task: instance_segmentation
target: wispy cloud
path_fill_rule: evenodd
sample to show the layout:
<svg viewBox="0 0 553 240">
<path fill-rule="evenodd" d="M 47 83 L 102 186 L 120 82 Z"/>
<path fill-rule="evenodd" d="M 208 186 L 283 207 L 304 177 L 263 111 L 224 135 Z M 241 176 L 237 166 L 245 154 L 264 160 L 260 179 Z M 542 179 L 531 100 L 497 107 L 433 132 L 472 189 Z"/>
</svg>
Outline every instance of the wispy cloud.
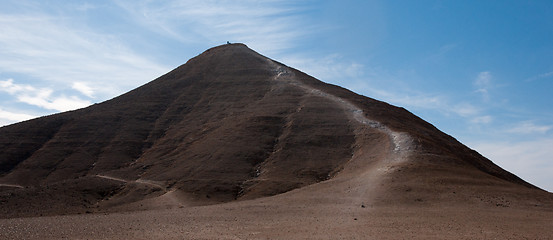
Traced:
<svg viewBox="0 0 553 240">
<path fill-rule="evenodd" d="M 474 82 L 474 85 L 476 89 L 475 91 L 481 94 L 484 100 L 487 101 L 489 100 L 489 90 L 492 85 L 492 74 L 488 71 L 483 71 L 485 72 L 480 72 Z"/>
<path fill-rule="evenodd" d="M 484 115 L 486 116 L 477 116 L 471 119 L 470 122 L 476 124 L 488 124 L 492 122 L 493 121 L 493 117 L 489 115 Z"/>
<path fill-rule="evenodd" d="M 67 18 L 53 16 L 40 12 L 35 12 L 19 15 L 0 14 L 0 27 L 3 32 L 0 37 L 0 71 L 23 74 L 59 87 L 70 86 L 75 82 L 87 83 L 97 89 L 100 95 L 111 97 L 124 91 L 146 82 L 166 72 L 168 68 L 151 61 L 135 53 L 115 37 L 90 31 L 84 26 L 75 26 L 69 23 Z"/>
<path fill-rule="evenodd" d="M 492 76 L 490 72 L 489 71 L 485 71 L 479 73 L 475 81 L 475 85 L 478 87 L 484 88 L 488 88 L 491 84 Z"/>
<path fill-rule="evenodd" d="M 365 77 L 364 75 L 368 74 L 366 71 L 367 67 L 359 63 L 352 61 L 348 61 L 338 54 L 331 54 L 318 58 L 293 55 L 288 55 L 279 59 L 288 65 L 293 67 L 317 78 L 323 81 L 334 83 L 347 82 L 351 82 Z"/>
<path fill-rule="evenodd" d="M 443 96 L 417 93 L 394 92 L 390 91 L 382 90 L 378 90 L 374 89 L 376 90 L 371 90 L 375 95 L 380 96 L 383 100 L 400 106 L 407 107 L 422 109 L 427 109 L 442 110 L 445 112 L 451 110 L 451 108 L 448 108 Z"/>
<path fill-rule="evenodd" d="M 506 131 L 510 133 L 525 134 L 545 134 L 550 131 L 553 127 L 553 126 L 549 125 L 538 125 L 530 121 L 526 121 L 517 124 L 513 126 L 507 130 Z"/>
<path fill-rule="evenodd" d="M 199 42 L 221 43 L 227 40 L 246 43 L 256 49 L 267 54 L 277 53 L 294 45 L 294 41 L 312 31 L 309 26 L 301 25 L 302 21 L 296 13 L 304 8 L 296 1 L 283 0 L 263 1 L 252 0 L 232 1 L 219 0 L 211 1 L 165 1 L 161 2 L 145 1 L 133 1 L 121 0 L 117 3 L 129 13 L 135 21 L 151 30 L 186 43 Z"/>
<path fill-rule="evenodd" d="M 463 117 L 472 117 L 480 113 L 481 111 L 482 110 L 472 104 L 466 103 L 459 103 L 457 104 L 456 104 L 450 108 L 449 109 L 453 112 Z"/>
<path fill-rule="evenodd" d="M 546 72 L 548 73 L 543 73 L 529 78 L 525 80 L 529 82 L 542 79 L 553 77 L 553 72 Z"/>
<path fill-rule="evenodd" d="M 448 55 L 458 47 L 458 43 L 448 43 L 450 44 L 443 45 L 441 46 L 432 53 L 427 56 L 423 57 L 420 62 L 426 62 L 434 64 L 444 62 L 444 59 L 446 59 Z"/>
<path fill-rule="evenodd" d="M 75 82 L 72 84 L 72 88 L 78 91 L 84 95 L 90 98 L 94 98 L 94 92 L 93 88 L 92 88 L 85 83 L 81 82 Z"/>
<path fill-rule="evenodd" d="M 5 110 L 1 108 L 0 109 L 0 126 L 6 125 L 10 123 L 28 120 L 34 118 L 38 117 L 37 116 L 24 113 L 18 113 Z"/>
<path fill-rule="evenodd" d="M 0 90 L 16 97 L 17 101 L 43 108 L 58 111 L 66 111 L 75 109 L 85 107 L 91 104 L 89 101 L 81 99 L 76 96 L 66 96 L 62 95 L 54 96 L 54 90 L 49 88 L 36 88 L 32 86 L 23 84 L 15 84 L 12 79 L 7 79 L 9 80 L 0 81 Z"/>
<path fill-rule="evenodd" d="M 4 108 L 2 125 L 26 119 L 30 117 L 6 110 L 18 108 L 22 105 L 14 105 L 15 102 L 23 103 L 43 109 L 42 114 L 75 109 L 90 105 L 92 100 L 101 101 L 115 96 L 147 82 L 167 72 L 170 68 L 151 61 L 148 57 L 137 53 L 127 45 L 120 35 L 109 34 L 89 27 L 85 21 L 81 21 L 79 13 L 96 9 L 98 5 L 86 4 L 72 4 L 52 6 L 40 3 L 27 1 L 13 1 L 14 11 L 0 11 L 0 57 L 0 70 L 2 77 L 11 79 L 0 81 L 0 91 L 13 97 L 1 103 Z M 12 78 L 18 79 L 17 84 Z"/>
<path fill-rule="evenodd" d="M 549 138 L 543 138 L 530 141 L 508 142 L 483 142 L 469 143 L 469 145 L 502 167 L 510 171 L 533 184 L 538 184 L 538 186 L 553 192 L 553 184 L 550 180 L 553 169 L 553 147 L 553 139 Z"/>
<path fill-rule="evenodd" d="M 78 4 L 75 8 L 76 10 L 85 12 L 93 9 L 97 9 L 98 8 L 97 6 L 90 3 L 84 2 L 86 3 L 75 3 Z"/>
</svg>

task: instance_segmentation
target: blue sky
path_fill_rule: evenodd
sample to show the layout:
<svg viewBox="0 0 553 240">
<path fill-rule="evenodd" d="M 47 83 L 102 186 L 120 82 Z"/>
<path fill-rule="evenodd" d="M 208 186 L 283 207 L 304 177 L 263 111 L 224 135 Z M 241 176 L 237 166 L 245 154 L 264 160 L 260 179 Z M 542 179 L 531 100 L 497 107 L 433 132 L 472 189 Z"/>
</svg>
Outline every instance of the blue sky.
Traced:
<svg viewBox="0 0 553 240">
<path fill-rule="evenodd" d="M 242 42 L 260 53 L 303 71 L 323 81 L 339 85 L 358 93 L 404 107 L 486 156 L 499 165 L 542 188 L 553 192 L 553 98 L 550 93 L 553 88 L 553 1 L 407 1 L 292 1 L 280 0 L 258 1 L 175 1 L 122 0 L 104 1 L 48 1 L 3 0 L 0 4 L 0 126 L 40 116 L 82 107 L 109 99 L 143 84 L 169 71 L 209 48 L 227 42 Z"/>
</svg>

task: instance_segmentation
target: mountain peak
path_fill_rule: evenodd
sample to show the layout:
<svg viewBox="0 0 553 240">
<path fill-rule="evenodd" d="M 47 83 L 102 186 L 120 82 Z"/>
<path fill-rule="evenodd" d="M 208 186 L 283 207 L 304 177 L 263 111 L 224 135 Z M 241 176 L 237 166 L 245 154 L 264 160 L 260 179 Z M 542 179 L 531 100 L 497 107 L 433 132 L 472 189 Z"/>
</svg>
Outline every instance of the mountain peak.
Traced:
<svg viewBox="0 0 553 240">
<path fill-rule="evenodd" d="M 230 58 L 248 55 L 255 56 L 261 56 L 260 54 L 251 49 L 246 45 L 242 43 L 229 43 L 210 48 L 205 51 L 196 57 L 192 58 L 191 60 L 199 58 L 210 58 L 219 57 L 216 59 L 220 59 L 220 61 L 224 61 L 224 58 Z M 234 62 L 239 62 L 240 59 L 235 59 Z"/>
</svg>

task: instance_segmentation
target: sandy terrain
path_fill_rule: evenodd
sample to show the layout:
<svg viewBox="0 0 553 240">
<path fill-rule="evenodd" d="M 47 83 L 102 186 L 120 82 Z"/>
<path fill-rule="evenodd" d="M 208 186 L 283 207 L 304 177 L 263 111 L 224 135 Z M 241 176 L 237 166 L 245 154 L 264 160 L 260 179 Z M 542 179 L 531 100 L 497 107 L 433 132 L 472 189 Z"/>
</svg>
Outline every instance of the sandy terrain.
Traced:
<svg viewBox="0 0 553 240">
<path fill-rule="evenodd" d="M 489 206 L 477 207 L 465 205 L 439 206 L 428 206 L 415 202 L 410 205 L 379 206 L 371 204 L 370 189 L 359 197 L 354 194 L 337 197 L 331 190 L 343 193 L 340 189 L 335 189 L 332 183 L 323 182 L 307 189 L 298 189 L 282 195 L 262 199 L 209 206 L 178 208 L 133 212 L 102 214 L 89 214 L 62 216 L 9 219 L 0 219 L 0 239 L 207 239 L 551 239 L 553 234 L 550 230 L 553 226 L 551 209 L 537 208 L 523 209 Z M 321 194 L 318 190 L 324 190 L 325 194 Z"/>
</svg>

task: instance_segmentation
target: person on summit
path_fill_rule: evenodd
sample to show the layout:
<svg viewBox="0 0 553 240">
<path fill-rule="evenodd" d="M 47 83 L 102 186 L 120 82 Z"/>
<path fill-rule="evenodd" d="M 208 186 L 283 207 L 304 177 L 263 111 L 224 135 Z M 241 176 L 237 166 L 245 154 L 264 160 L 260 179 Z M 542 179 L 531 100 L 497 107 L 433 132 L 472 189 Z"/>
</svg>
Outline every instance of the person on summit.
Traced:
<svg viewBox="0 0 553 240">
<path fill-rule="evenodd" d="M 228 40 L 227 43 L 227 44 L 231 44 Z"/>
</svg>

